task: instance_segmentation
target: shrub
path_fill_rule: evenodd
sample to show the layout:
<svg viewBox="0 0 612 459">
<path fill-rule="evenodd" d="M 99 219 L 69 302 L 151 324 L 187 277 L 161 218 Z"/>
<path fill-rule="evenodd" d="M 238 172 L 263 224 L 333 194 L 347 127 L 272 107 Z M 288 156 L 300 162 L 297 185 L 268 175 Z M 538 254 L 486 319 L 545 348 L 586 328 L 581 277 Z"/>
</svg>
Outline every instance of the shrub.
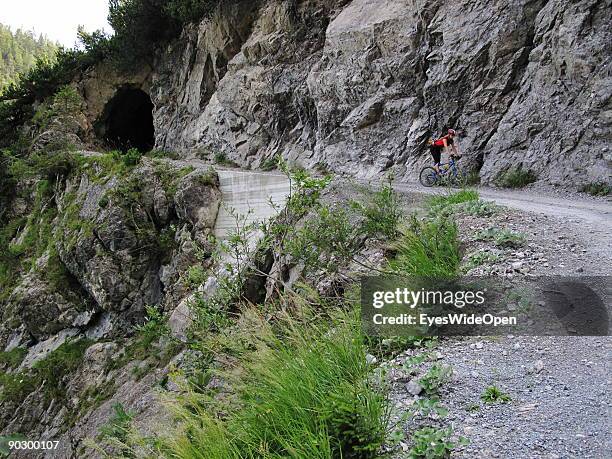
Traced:
<svg viewBox="0 0 612 459">
<path fill-rule="evenodd" d="M 260 169 L 264 171 L 269 171 L 273 170 L 277 168 L 279 163 L 279 157 L 275 155 L 262 161 L 261 166 L 260 164 Z"/>
<path fill-rule="evenodd" d="M 100 208 L 106 208 L 109 204 L 110 202 L 108 196 L 104 195 L 99 199 L 98 204 Z"/>
<path fill-rule="evenodd" d="M 322 206 L 313 217 L 306 220 L 302 228 L 293 233 L 286 245 L 287 252 L 296 260 L 304 262 L 306 267 L 313 271 L 324 269 L 330 272 L 335 272 L 349 260 L 353 257 L 356 251 L 356 234 L 355 227 L 351 223 L 347 212 L 343 208 Z"/>
<path fill-rule="evenodd" d="M 214 156 L 214 160 L 215 164 L 232 167 L 236 167 L 237 165 L 236 163 L 228 158 L 227 157 L 225 153 L 221 152 L 217 152 Z"/>
<path fill-rule="evenodd" d="M 132 167 L 137 165 L 141 161 L 142 153 L 138 149 L 134 148 L 130 148 L 126 153 L 122 155 L 122 160 L 126 167 Z"/>
<path fill-rule="evenodd" d="M 351 206 L 360 212 L 366 219 L 363 225 L 364 233 L 369 236 L 383 236 L 389 238 L 393 238 L 397 236 L 399 222 L 402 216 L 397 195 L 390 184 L 386 184 L 381 187 L 381 189 L 373 193 L 369 202 L 362 204 L 356 201 L 351 201 Z"/>
<path fill-rule="evenodd" d="M 537 181 L 537 176 L 532 170 L 523 170 L 521 166 L 516 168 L 508 169 L 499 175 L 496 180 L 497 185 L 506 188 L 521 188 L 533 182 Z"/>
<path fill-rule="evenodd" d="M 609 196 L 612 192 L 612 187 L 604 182 L 597 182 L 595 183 L 591 183 L 583 186 L 581 189 L 582 192 L 585 192 L 594 196 Z"/>
<path fill-rule="evenodd" d="M 184 282 L 187 287 L 191 289 L 196 289 L 202 285 L 206 281 L 207 277 L 207 272 L 199 263 L 188 268 L 185 274 L 184 278 Z"/>
<path fill-rule="evenodd" d="M 460 254 L 457 227 L 455 223 L 447 219 L 419 220 L 413 215 L 408 227 L 401 230 L 401 235 L 395 245 L 396 253 L 389 263 L 391 269 L 399 274 L 410 275 L 416 275 L 428 277 L 451 278 L 457 274 L 461 258 Z"/>
<path fill-rule="evenodd" d="M 19 404 L 31 393 L 36 389 L 37 385 L 35 379 L 28 374 L 22 373 L 8 373 L 0 372 L 0 402 L 13 402 Z"/>
</svg>

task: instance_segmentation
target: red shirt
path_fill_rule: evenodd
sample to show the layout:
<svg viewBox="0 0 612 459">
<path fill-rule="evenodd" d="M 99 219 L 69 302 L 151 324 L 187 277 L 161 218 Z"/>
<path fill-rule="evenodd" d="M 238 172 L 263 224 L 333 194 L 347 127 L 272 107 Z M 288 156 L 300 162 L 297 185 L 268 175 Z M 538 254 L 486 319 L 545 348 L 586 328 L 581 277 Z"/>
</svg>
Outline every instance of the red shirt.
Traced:
<svg viewBox="0 0 612 459">
<path fill-rule="evenodd" d="M 444 139 L 448 140 L 447 141 L 447 145 L 453 145 L 454 142 L 452 137 L 449 135 L 445 135 L 447 136 L 444 136 L 435 141 L 434 141 L 433 145 L 443 147 L 444 145 Z"/>
</svg>

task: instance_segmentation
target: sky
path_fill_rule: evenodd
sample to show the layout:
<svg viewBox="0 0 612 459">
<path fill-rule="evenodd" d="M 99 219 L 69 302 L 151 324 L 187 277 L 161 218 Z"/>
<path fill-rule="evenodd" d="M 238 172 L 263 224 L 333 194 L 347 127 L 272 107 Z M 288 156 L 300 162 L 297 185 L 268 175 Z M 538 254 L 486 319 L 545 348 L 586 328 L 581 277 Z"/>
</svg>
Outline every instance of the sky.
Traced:
<svg viewBox="0 0 612 459">
<path fill-rule="evenodd" d="M 10 26 L 14 32 L 18 28 L 33 30 L 38 34 L 42 33 L 52 40 L 58 42 L 66 47 L 73 47 L 76 42 L 77 27 L 82 24 L 88 32 L 101 29 L 112 31 L 106 20 L 108 12 L 108 0 L 0 0 L 0 23 Z"/>
</svg>

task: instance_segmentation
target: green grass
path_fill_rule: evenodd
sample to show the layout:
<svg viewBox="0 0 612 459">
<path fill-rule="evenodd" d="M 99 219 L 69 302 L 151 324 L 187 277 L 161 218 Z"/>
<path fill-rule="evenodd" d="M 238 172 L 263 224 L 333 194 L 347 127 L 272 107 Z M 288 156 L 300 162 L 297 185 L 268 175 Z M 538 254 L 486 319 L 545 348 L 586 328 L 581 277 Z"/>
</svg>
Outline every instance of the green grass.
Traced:
<svg viewBox="0 0 612 459">
<path fill-rule="evenodd" d="M 18 403 L 24 400 L 26 396 L 41 386 L 44 398 L 47 403 L 54 399 L 61 400 L 65 397 L 65 376 L 73 372 L 81 365 L 83 354 L 92 341 L 85 339 L 67 341 L 50 353 L 43 359 L 35 363 L 31 369 L 23 372 L 9 374 L 0 372 L 0 401 L 10 401 Z"/>
<path fill-rule="evenodd" d="M 19 366 L 27 354 L 28 352 L 26 348 L 16 347 L 10 351 L 0 352 L 0 368 L 4 367 L 5 368 L 13 369 Z"/>
<path fill-rule="evenodd" d="M 479 199 L 479 193 L 475 190 L 468 189 L 464 189 L 457 192 L 452 193 L 444 195 L 439 195 L 433 196 L 428 199 L 427 203 L 430 209 L 436 209 L 443 208 L 457 204 L 470 201 L 474 201 Z"/>
<path fill-rule="evenodd" d="M 518 167 L 507 170 L 501 173 L 496 180 L 496 184 L 501 187 L 508 188 L 521 188 L 529 184 L 536 182 L 538 177 L 532 170 L 523 170 L 522 167 Z"/>
<path fill-rule="evenodd" d="M 197 398 L 179 408 L 179 415 L 184 421 L 180 432 L 169 439 L 168 446 L 173 458 L 288 458 L 376 458 L 385 438 L 388 417 L 387 402 L 383 392 L 373 389 L 368 377 L 370 370 L 365 358 L 364 342 L 357 313 L 339 314 L 331 321 L 293 319 L 286 317 L 272 325 L 261 320 L 254 334 L 253 350 L 241 357 L 241 372 L 233 381 L 235 397 L 222 418 L 216 416 L 214 406 Z"/>
<path fill-rule="evenodd" d="M 426 205 L 431 216 L 446 217 L 450 217 L 459 213 L 473 216 L 484 217 L 490 216 L 497 212 L 498 208 L 494 203 L 487 201 L 481 200 L 477 191 L 468 189 L 464 189 L 457 192 L 444 195 L 433 196 L 427 200 Z"/>
<path fill-rule="evenodd" d="M 227 157 L 225 153 L 221 152 L 217 152 L 214 156 L 214 163 L 219 165 L 231 167 L 238 167 L 237 163 Z"/>
<path fill-rule="evenodd" d="M 420 220 L 413 216 L 408 225 L 401 231 L 401 235 L 395 244 L 396 254 L 389 262 L 390 269 L 401 275 L 415 275 L 436 278 L 451 278 L 456 277 L 461 259 L 457 226 L 453 221 L 445 218 Z"/>
<path fill-rule="evenodd" d="M 101 427 L 99 437 L 100 439 L 109 438 L 113 438 L 121 442 L 125 442 L 133 419 L 133 414 L 125 410 L 125 408 L 119 403 L 115 403 L 113 406 L 113 417 L 105 424 Z"/>
<path fill-rule="evenodd" d="M 585 185 L 580 190 L 594 196 L 607 196 L 612 194 L 612 187 L 604 182 L 596 182 Z"/>
</svg>

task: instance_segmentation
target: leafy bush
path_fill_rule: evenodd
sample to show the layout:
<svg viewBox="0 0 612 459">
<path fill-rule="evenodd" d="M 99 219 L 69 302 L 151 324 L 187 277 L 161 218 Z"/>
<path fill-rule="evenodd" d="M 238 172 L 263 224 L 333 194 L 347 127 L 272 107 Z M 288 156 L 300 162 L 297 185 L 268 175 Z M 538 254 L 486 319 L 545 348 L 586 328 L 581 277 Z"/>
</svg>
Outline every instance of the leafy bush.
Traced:
<svg viewBox="0 0 612 459">
<path fill-rule="evenodd" d="M 140 162 L 142 155 L 142 154 L 138 149 L 134 148 L 130 148 L 126 153 L 122 155 L 122 159 L 126 167 L 131 167 L 135 166 Z"/>
<path fill-rule="evenodd" d="M 509 395 L 503 392 L 496 386 L 488 386 L 485 390 L 481 397 L 482 400 L 487 403 L 505 403 L 511 401 L 511 399 Z"/>
<path fill-rule="evenodd" d="M 25 398 L 37 388 L 36 381 L 29 374 L 21 373 L 8 373 L 0 372 L 0 402 L 12 402 L 18 404 L 22 402 Z"/>
<path fill-rule="evenodd" d="M 286 247 L 289 254 L 296 260 L 304 262 L 307 268 L 311 270 L 325 269 L 329 272 L 335 272 L 355 255 L 356 249 L 355 227 L 351 223 L 347 213 L 343 208 L 323 206 L 317 210 L 316 215 L 306 221 L 302 228 L 298 229 L 287 242 Z"/>
<path fill-rule="evenodd" d="M 486 230 L 481 231 L 476 234 L 475 240 L 480 241 L 493 241 L 498 247 L 507 248 L 518 248 L 524 245 L 526 239 L 524 235 L 507 229 L 490 228 Z"/>
<path fill-rule="evenodd" d="M 499 255 L 484 251 L 478 251 L 469 255 L 466 262 L 463 266 L 463 271 L 466 272 L 470 271 L 470 270 L 487 263 L 494 263 L 500 260 L 500 256 Z"/>
<path fill-rule="evenodd" d="M 419 378 L 419 383 L 428 395 L 433 395 L 438 393 L 438 391 L 442 385 L 449 381 L 452 374 L 452 367 L 445 365 L 434 364 L 423 377 Z"/>
<path fill-rule="evenodd" d="M 518 167 L 507 170 L 501 173 L 496 180 L 496 185 L 507 188 L 521 188 L 536 181 L 538 177 L 532 170 L 523 170 L 522 167 Z"/>
<path fill-rule="evenodd" d="M 448 457 L 456 447 L 458 443 L 451 441 L 453 431 L 451 427 L 444 429 L 439 429 L 431 427 L 424 427 L 414 432 L 412 439 L 414 444 L 409 453 L 409 457 L 412 459 L 426 458 L 427 459 L 440 459 Z M 459 439 L 459 444 L 465 444 L 468 440 L 463 437 Z"/>
<path fill-rule="evenodd" d="M 184 278 L 184 282 L 187 287 L 191 289 L 196 289 L 202 285 L 206 281 L 207 275 L 206 271 L 199 263 L 188 268 L 185 274 Z"/>
<path fill-rule="evenodd" d="M 414 215 L 408 226 L 401 231 L 401 235 L 395 244 L 396 254 L 389 262 L 391 269 L 399 274 L 444 278 L 452 278 L 457 274 L 461 257 L 459 247 L 457 224 L 447 219 L 418 220 Z"/>
<path fill-rule="evenodd" d="M 604 182 L 597 182 L 595 183 L 591 183 L 584 186 L 581 189 L 582 192 L 585 192 L 594 196 L 609 196 L 612 192 L 612 187 Z"/>
<path fill-rule="evenodd" d="M 219 165 L 231 167 L 237 167 L 237 164 L 226 156 L 226 154 L 222 152 L 216 152 L 214 156 L 214 162 Z"/>
<path fill-rule="evenodd" d="M 499 211 L 499 207 L 494 203 L 490 201 L 486 201 L 479 199 L 479 200 L 462 203 L 454 206 L 454 210 L 459 213 L 462 213 L 468 215 L 480 217 L 488 217 L 494 214 Z"/>
</svg>

